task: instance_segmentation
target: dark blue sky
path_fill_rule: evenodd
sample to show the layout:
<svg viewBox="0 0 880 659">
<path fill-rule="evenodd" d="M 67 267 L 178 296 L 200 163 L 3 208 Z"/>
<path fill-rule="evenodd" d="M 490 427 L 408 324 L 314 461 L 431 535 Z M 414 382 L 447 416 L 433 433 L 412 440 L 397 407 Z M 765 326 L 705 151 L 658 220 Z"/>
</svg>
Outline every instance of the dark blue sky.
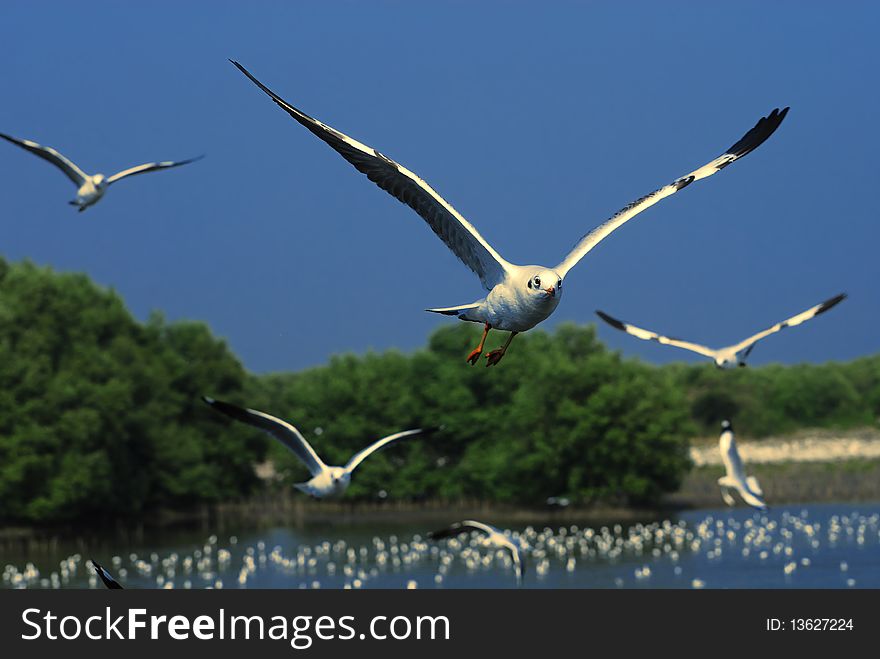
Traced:
<svg viewBox="0 0 880 659">
<path fill-rule="evenodd" d="M 646 211 L 596 248 L 567 278 L 565 298 L 545 329 L 562 321 L 593 322 L 596 307 L 648 328 L 714 345 L 729 344 L 843 290 L 851 298 L 825 317 L 764 342 L 753 354 L 755 363 L 847 359 L 877 351 L 880 304 L 877 201 L 880 94 L 877 83 L 879 6 L 859 3 L 762 2 L 758 3 L 487 3 L 245 2 L 55 3 L 5 2 L 0 6 L 1 131 L 54 146 L 89 171 L 113 172 L 141 161 L 208 155 L 195 165 L 120 182 L 99 204 L 80 215 L 67 205 L 74 187 L 48 164 L 8 144 L 0 144 L 3 256 L 86 273 L 120 292 L 139 319 L 159 308 L 171 319 L 204 319 L 254 371 L 293 369 L 323 363 L 332 353 L 422 346 L 430 330 L 454 321 L 422 312 L 424 308 L 471 302 L 483 295 L 478 281 L 409 210 L 373 185 L 275 106 L 226 61 L 235 57 L 284 97 L 325 122 L 379 149 L 425 178 L 511 262 L 556 264 L 579 237 L 623 205 L 715 157 L 774 106 L 793 107 L 777 134 L 748 158 Z M 600 334 L 612 347 L 657 363 L 693 356 L 633 339 L 602 325 Z"/>
</svg>

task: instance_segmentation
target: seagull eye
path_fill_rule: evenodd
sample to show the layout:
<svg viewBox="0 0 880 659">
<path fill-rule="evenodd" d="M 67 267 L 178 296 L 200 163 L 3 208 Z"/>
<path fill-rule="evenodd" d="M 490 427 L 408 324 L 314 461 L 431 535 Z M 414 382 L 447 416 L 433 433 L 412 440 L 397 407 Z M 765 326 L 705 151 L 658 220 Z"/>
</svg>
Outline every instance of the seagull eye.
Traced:
<svg viewBox="0 0 880 659">
<path fill-rule="evenodd" d="M 563 280 L 559 279 L 557 284 L 557 288 L 560 289 L 561 289 L 562 285 L 562 281 Z"/>
<path fill-rule="evenodd" d="M 536 288 L 540 288 L 541 285 L 541 281 L 539 277 L 537 275 L 534 279 L 534 283 Z"/>
</svg>

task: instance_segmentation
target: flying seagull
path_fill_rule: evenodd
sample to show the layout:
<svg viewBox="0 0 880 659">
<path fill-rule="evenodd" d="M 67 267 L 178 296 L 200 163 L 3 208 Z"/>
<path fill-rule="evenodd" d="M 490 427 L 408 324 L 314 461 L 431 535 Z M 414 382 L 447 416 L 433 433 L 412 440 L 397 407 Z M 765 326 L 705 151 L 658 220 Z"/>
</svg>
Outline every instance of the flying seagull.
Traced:
<svg viewBox="0 0 880 659">
<path fill-rule="evenodd" d="M 502 549 L 509 551 L 512 558 L 518 586 L 522 584 L 526 568 L 525 555 L 525 547 L 519 539 L 510 537 L 496 527 L 480 522 L 472 520 L 466 520 L 461 522 L 457 522 L 444 529 L 427 533 L 428 539 L 437 540 L 452 537 L 470 531 L 475 531 L 486 534 L 481 543 L 485 548 Z"/>
<path fill-rule="evenodd" d="M 93 568 L 107 589 L 124 589 L 107 571 L 104 567 L 97 563 L 94 559 L 90 559 Z"/>
<path fill-rule="evenodd" d="M 600 318 L 613 327 L 641 339 L 655 341 L 661 344 L 682 348 L 713 359 L 718 368 L 745 367 L 746 360 L 757 342 L 766 337 L 788 327 L 794 327 L 830 309 L 846 298 L 846 294 L 840 294 L 752 336 L 734 345 L 718 349 L 714 349 L 698 344 L 661 335 L 649 330 L 643 329 L 612 317 L 600 310 L 595 311 Z"/>
<path fill-rule="evenodd" d="M 29 140 L 22 140 L 0 133 L 0 137 L 55 165 L 77 186 L 77 198 L 68 203 L 78 207 L 79 212 L 98 202 L 103 196 L 110 185 L 127 177 L 179 166 L 199 160 L 205 156 L 201 156 L 181 161 L 168 161 L 147 163 L 135 166 L 107 177 L 103 174 L 88 175 L 84 172 L 74 163 L 51 147 L 46 147 Z"/>
<path fill-rule="evenodd" d="M 718 479 L 718 483 L 721 489 L 722 498 L 728 506 L 734 506 L 736 502 L 729 490 L 737 490 L 748 505 L 764 511 L 767 507 L 763 499 L 763 493 L 757 479 L 753 476 L 746 476 L 744 467 L 735 442 L 732 425 L 729 421 L 725 420 L 722 424 L 722 432 L 719 442 L 719 447 L 726 472 L 725 476 Z"/>
<path fill-rule="evenodd" d="M 462 320 L 483 324 L 484 330 L 479 345 L 467 357 L 468 362 L 475 365 L 483 351 L 487 335 L 491 329 L 510 331 L 503 347 L 486 353 L 488 367 L 499 362 L 516 334 L 530 329 L 550 316 L 561 300 L 563 281 L 569 270 L 600 242 L 623 224 L 651 206 L 697 180 L 709 177 L 761 145 L 778 127 L 788 112 L 788 108 L 773 111 L 761 120 L 738 141 L 717 158 L 696 170 L 627 205 L 608 220 L 584 236 L 555 268 L 535 265 L 519 266 L 506 261 L 479 233 L 469 222 L 423 180 L 414 173 L 376 150 L 311 117 L 282 99 L 259 81 L 239 63 L 232 61 L 234 65 L 297 121 L 326 143 L 373 182 L 418 213 L 454 254 L 478 276 L 489 295 L 473 303 L 450 307 L 426 309 L 431 312 L 454 316 Z"/>
<path fill-rule="evenodd" d="M 299 490 L 316 498 L 336 497 L 342 495 L 349 486 L 352 473 L 356 467 L 374 452 L 399 439 L 423 433 L 423 429 L 413 429 L 400 432 L 382 438 L 354 455 L 345 466 L 329 466 L 324 463 L 296 427 L 280 419 L 256 410 L 244 408 L 203 396 L 204 401 L 213 408 L 234 419 L 255 427 L 271 435 L 293 452 L 308 469 L 312 478 L 306 482 L 293 485 Z"/>
</svg>

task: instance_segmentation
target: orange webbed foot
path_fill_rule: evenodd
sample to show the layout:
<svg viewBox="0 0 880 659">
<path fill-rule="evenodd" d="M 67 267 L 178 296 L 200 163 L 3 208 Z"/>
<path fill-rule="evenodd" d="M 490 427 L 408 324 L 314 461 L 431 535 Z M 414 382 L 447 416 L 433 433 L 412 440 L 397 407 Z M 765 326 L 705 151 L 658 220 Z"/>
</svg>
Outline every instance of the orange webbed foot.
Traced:
<svg viewBox="0 0 880 659">
<path fill-rule="evenodd" d="M 488 367 L 496 365 L 501 360 L 505 353 L 505 350 L 501 349 L 497 349 L 492 351 L 486 354 L 487 362 L 486 366 Z"/>
<path fill-rule="evenodd" d="M 471 365 L 475 365 L 478 361 L 482 353 L 482 348 L 478 347 L 471 352 L 466 359 Z"/>
</svg>

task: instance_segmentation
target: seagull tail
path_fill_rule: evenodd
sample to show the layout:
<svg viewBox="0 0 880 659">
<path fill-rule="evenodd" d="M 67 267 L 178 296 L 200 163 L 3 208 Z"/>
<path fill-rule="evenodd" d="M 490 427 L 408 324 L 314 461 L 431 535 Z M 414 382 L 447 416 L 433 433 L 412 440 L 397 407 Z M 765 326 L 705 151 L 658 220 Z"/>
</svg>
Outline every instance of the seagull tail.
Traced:
<svg viewBox="0 0 880 659">
<path fill-rule="evenodd" d="M 434 308 L 426 309 L 427 312 L 435 313 L 452 316 L 456 316 L 464 320 L 471 320 L 465 317 L 467 312 L 467 311 L 475 309 L 481 306 L 479 302 L 469 304 L 443 308 Z"/>
<path fill-rule="evenodd" d="M 316 497 L 313 487 L 307 482 L 301 483 L 295 483 L 293 486 L 298 490 L 310 496 Z"/>
</svg>

